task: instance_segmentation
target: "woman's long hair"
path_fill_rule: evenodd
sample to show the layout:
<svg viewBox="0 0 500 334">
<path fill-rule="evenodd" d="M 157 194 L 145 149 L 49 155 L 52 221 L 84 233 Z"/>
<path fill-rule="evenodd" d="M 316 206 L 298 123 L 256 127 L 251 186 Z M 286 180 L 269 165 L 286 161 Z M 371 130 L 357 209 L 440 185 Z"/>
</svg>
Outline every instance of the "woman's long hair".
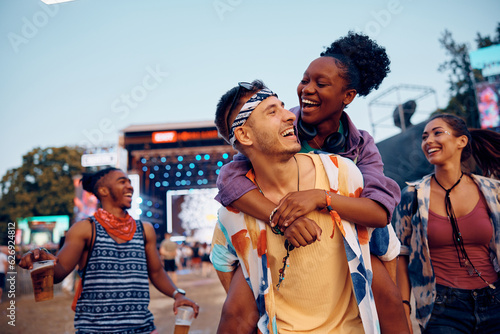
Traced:
<svg viewBox="0 0 500 334">
<path fill-rule="evenodd" d="M 500 179 L 500 133 L 491 130 L 481 129 L 468 129 L 464 121 L 460 118 L 451 114 L 437 114 L 428 121 L 440 118 L 444 121 L 451 127 L 454 136 L 458 137 L 464 135 L 468 137 L 468 142 L 462 152 L 461 161 L 464 166 L 471 171 L 481 174 L 485 176 Z"/>
</svg>

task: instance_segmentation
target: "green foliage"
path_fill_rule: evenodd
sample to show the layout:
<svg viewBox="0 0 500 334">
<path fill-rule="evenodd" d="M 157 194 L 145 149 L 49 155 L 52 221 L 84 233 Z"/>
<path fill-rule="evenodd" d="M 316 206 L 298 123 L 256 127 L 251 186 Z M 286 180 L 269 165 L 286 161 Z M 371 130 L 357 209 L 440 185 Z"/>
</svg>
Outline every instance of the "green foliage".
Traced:
<svg viewBox="0 0 500 334">
<path fill-rule="evenodd" d="M 444 112 L 454 114 L 465 119 L 469 127 L 479 128 L 479 116 L 476 100 L 474 82 L 479 82 L 484 80 L 480 72 L 476 70 L 472 71 L 469 58 L 470 47 L 464 43 L 462 44 L 455 42 L 450 31 L 445 30 L 442 37 L 439 41 L 446 50 L 450 58 L 439 66 L 438 71 L 449 73 L 449 90 L 451 94 L 451 98 L 447 107 L 443 109 L 438 110 L 438 114 Z M 495 37 L 477 35 L 476 42 L 478 48 L 486 47 L 500 43 L 500 23 L 498 23 Z"/>
<path fill-rule="evenodd" d="M 496 30 L 496 35 L 493 39 L 488 36 L 483 37 L 480 33 L 477 33 L 476 44 L 477 42 L 478 49 L 481 48 L 487 47 L 493 45 L 500 44 L 500 23 L 498 23 Z"/>
<path fill-rule="evenodd" d="M 9 170 L 0 182 L 1 195 L 0 202 L 0 221 L 13 221 L 21 217 L 49 215 L 67 215 L 71 217 L 73 213 L 75 189 L 73 182 L 73 177 L 82 173 L 81 161 L 82 149 L 77 147 L 66 147 L 36 148 L 23 156 L 23 163 L 21 167 Z"/>
</svg>

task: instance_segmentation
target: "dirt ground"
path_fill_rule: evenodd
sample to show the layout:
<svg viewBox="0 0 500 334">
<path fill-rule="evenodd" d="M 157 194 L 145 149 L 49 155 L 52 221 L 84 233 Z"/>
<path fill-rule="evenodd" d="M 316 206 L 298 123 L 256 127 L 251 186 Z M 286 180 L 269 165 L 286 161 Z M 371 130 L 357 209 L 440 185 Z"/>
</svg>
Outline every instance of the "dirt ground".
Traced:
<svg viewBox="0 0 500 334">
<path fill-rule="evenodd" d="M 74 333 L 73 321 L 74 313 L 70 308 L 73 297 L 59 290 L 52 300 L 36 303 L 32 294 L 16 297 L 15 328 L 7 323 L 12 320 L 7 317 L 11 312 L 7 309 L 9 302 L 5 295 L 0 306 L 0 334 L 25 334 L 29 333 L 46 334 L 59 334 Z M 216 332 L 223 303 L 225 299 L 225 293 L 214 271 L 207 277 L 203 277 L 199 274 L 190 271 L 178 274 L 178 286 L 187 291 L 188 297 L 196 301 L 200 306 L 200 313 L 191 326 L 190 334 L 211 334 Z M 173 300 L 163 295 L 150 285 L 151 299 L 149 307 L 155 318 L 155 324 L 160 334 L 173 333 L 174 325 Z"/>
<path fill-rule="evenodd" d="M 0 334 L 65 334 L 74 333 L 73 319 L 74 313 L 70 308 L 73 296 L 64 293 L 61 289 L 56 287 L 53 300 L 36 303 L 31 291 L 15 298 L 15 327 L 8 325 L 10 312 L 7 308 L 10 301 L 4 293 L 0 307 Z M 202 277 L 200 272 L 186 270 L 179 272 L 177 285 L 187 291 L 187 295 L 200 305 L 200 314 L 194 321 L 189 332 L 191 334 L 215 334 L 219 322 L 221 309 L 226 295 L 214 271 L 207 277 Z M 149 307 L 155 318 L 155 324 L 160 334 L 168 334 L 173 333 L 174 325 L 173 300 L 163 295 L 150 285 L 151 299 Z M 414 334 L 419 334 L 420 330 L 414 318 L 413 327 Z M 21 286 L 19 290 L 27 290 Z M 20 274 L 17 279 L 22 280 Z"/>
</svg>

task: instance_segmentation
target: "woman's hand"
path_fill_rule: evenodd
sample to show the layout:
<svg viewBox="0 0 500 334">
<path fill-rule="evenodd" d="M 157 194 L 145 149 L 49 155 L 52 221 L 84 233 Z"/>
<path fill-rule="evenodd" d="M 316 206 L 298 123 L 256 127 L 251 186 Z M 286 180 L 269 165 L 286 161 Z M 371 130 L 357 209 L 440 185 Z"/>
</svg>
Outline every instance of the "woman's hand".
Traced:
<svg viewBox="0 0 500 334">
<path fill-rule="evenodd" d="M 278 226 L 284 233 L 284 230 L 300 217 L 304 216 L 309 213 L 315 210 L 321 210 L 326 207 L 326 198 L 325 191 L 320 189 L 313 189 L 309 190 L 292 192 L 283 197 L 278 206 L 276 211 L 272 217 L 271 223 L 271 227 Z"/>
</svg>

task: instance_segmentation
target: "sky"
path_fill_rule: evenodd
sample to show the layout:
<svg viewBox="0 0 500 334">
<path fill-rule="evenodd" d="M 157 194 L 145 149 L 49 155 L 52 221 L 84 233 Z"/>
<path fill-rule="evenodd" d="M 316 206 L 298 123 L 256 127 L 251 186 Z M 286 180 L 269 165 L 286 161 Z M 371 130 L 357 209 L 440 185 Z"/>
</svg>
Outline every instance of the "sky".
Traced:
<svg viewBox="0 0 500 334">
<path fill-rule="evenodd" d="M 296 89 L 305 69 L 328 45 L 351 30 L 366 34 L 385 47 L 391 60 L 391 72 L 378 89 L 366 97 L 357 97 L 347 110 L 357 127 L 370 131 L 377 142 L 399 132 L 387 119 L 395 107 L 379 106 L 378 102 L 401 103 L 417 94 L 431 91 L 417 102 L 416 121 L 439 107 L 445 107 L 449 99 L 447 74 L 438 72 L 438 68 L 448 57 L 438 41 L 447 28 L 457 42 L 469 44 L 474 51 L 476 34 L 494 35 L 499 18 L 500 4 L 498 0 L 415 1 L 405 0 L 342 2 L 338 1 L 184 0 L 79 0 L 47 6 L 41 0 L 0 0 L 0 154 L 0 176 L 22 164 L 22 156 L 37 147 L 57 147 L 67 145 L 108 146 L 117 144 L 120 131 L 130 125 L 213 120 L 217 102 L 221 95 L 240 81 L 263 80 L 290 108 L 298 104 Z M 372 124 L 385 119 L 382 124 L 373 129 Z"/>
</svg>

